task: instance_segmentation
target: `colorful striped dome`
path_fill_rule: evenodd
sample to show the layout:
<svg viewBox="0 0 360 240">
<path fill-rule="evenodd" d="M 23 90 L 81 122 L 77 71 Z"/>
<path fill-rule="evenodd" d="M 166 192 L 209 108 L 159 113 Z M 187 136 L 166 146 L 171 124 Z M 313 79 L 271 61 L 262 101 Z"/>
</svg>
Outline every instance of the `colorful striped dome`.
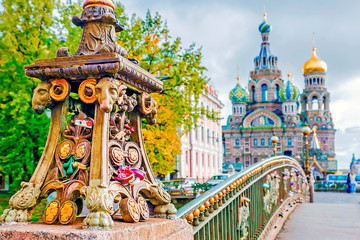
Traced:
<svg viewBox="0 0 360 240">
<path fill-rule="evenodd" d="M 299 90 L 293 83 L 288 80 L 286 84 L 281 87 L 280 92 L 280 96 L 282 100 L 297 100 L 299 96 Z"/>
<path fill-rule="evenodd" d="M 248 95 L 247 91 L 243 88 L 241 86 L 239 82 L 238 82 L 234 89 L 231 90 L 229 96 L 229 97 L 232 102 L 232 103 L 247 102 L 248 100 Z"/>
<path fill-rule="evenodd" d="M 270 33 L 271 29 L 271 25 L 265 20 L 259 25 L 259 30 L 262 34 L 265 33 Z"/>
</svg>

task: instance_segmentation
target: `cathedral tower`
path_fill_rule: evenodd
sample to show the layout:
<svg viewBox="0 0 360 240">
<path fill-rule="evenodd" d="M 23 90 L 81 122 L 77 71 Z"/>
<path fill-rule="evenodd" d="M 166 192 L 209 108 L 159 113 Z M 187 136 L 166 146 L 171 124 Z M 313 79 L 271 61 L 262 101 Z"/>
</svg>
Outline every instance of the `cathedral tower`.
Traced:
<svg viewBox="0 0 360 240">
<path fill-rule="evenodd" d="M 270 49 L 269 36 L 271 29 L 271 25 L 267 22 L 266 13 L 264 13 L 264 21 L 260 24 L 259 29 L 262 39 L 261 47 L 259 55 L 254 58 L 254 71 L 251 71 L 250 74 L 251 79 L 249 82 L 248 86 L 250 98 L 249 101 L 249 111 L 254 110 L 261 106 L 271 111 L 277 110 L 281 111 L 281 105 L 279 93 L 281 88 L 283 84 L 283 80 L 281 78 L 281 72 L 278 68 L 277 62 L 279 57 L 272 55 Z"/>
<path fill-rule="evenodd" d="M 301 117 L 302 121 L 307 122 L 311 128 L 316 127 L 321 150 L 327 155 L 327 159 L 331 160 L 335 158 L 335 141 L 334 143 L 335 133 L 334 124 L 332 119 L 332 115 L 330 111 L 330 94 L 327 90 L 326 85 L 326 78 L 327 64 L 317 56 L 316 48 L 313 48 L 313 52 L 311 58 L 304 64 L 303 68 L 305 89 L 304 90 L 301 97 Z"/>
</svg>

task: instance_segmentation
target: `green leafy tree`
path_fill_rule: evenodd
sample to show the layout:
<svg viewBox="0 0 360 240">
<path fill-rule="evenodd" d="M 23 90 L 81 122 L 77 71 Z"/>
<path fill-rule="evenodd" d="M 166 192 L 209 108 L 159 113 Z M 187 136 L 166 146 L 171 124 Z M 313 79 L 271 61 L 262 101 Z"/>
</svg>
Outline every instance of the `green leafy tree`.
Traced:
<svg viewBox="0 0 360 240">
<path fill-rule="evenodd" d="M 54 23 L 52 16 L 57 3 L 53 0 L 3 0 L 2 5 L 3 9 L 0 15 L 0 64 L 1 68 L 0 73 L 0 148 L 0 164 L 4 171 L 11 176 L 12 180 L 11 189 L 14 190 L 22 180 L 28 180 L 33 172 L 42 153 L 45 143 L 48 130 L 49 118 L 44 114 L 39 116 L 33 112 L 31 105 L 32 91 L 37 85 L 39 81 L 35 79 L 28 78 L 25 74 L 23 65 L 32 64 L 36 58 L 45 58 L 53 54 L 51 45 L 55 36 L 51 28 Z"/>
</svg>

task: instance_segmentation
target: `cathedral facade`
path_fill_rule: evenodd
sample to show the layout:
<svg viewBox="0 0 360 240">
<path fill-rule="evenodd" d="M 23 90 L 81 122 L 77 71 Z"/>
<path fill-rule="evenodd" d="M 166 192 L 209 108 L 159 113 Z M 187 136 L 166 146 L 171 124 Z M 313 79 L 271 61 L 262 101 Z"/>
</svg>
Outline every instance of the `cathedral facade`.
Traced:
<svg viewBox="0 0 360 240">
<path fill-rule="evenodd" d="M 337 163 L 335 159 L 335 131 L 330 110 L 330 95 L 325 86 L 327 66 L 325 62 L 318 57 L 314 47 L 312 56 L 303 66 L 305 89 L 301 92 L 290 79 L 290 74 L 285 81 L 278 66 L 278 57 L 272 54 L 270 50 L 269 36 L 271 31 L 271 26 L 266 19 L 266 14 L 264 14 L 264 20 L 259 27 L 262 40 L 260 52 L 254 59 L 254 70 L 250 72 L 250 79 L 245 88 L 240 85 L 239 76 L 235 88 L 231 90 L 229 96 L 232 103 L 232 113 L 227 120 L 227 124 L 223 127 L 224 153 L 224 161 L 242 163 L 246 167 L 274 155 L 271 137 L 275 134 L 279 139 L 275 147 L 276 155 L 286 155 L 295 158 L 302 164 L 304 159 L 304 153 L 303 149 L 304 143 L 302 128 L 307 124 L 316 131 L 309 136 L 311 158 L 310 163 L 315 175 L 321 178 L 327 173 L 335 172 L 337 168 Z"/>
</svg>

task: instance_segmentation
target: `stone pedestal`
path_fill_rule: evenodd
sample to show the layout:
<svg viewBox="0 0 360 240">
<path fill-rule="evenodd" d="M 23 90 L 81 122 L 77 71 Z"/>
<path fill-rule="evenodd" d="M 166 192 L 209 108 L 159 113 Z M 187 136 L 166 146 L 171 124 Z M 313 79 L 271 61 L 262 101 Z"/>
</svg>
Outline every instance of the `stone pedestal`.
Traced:
<svg viewBox="0 0 360 240">
<path fill-rule="evenodd" d="M 0 226 L 0 239 L 14 239 L 31 240 L 35 239 L 50 240 L 57 239 L 66 240 L 95 239 L 101 239 L 114 240 L 118 239 L 141 240 L 152 240 L 159 239 L 164 240 L 168 239 L 175 240 L 182 240 L 193 239 L 193 232 L 192 228 L 185 220 L 181 219 L 170 220 L 166 219 L 152 218 L 145 222 L 139 222 L 134 224 L 126 223 L 121 219 L 114 218 L 114 228 L 110 230 L 91 230 L 82 228 L 82 218 L 77 218 L 76 222 L 72 225 L 49 225 L 41 222 L 26 224 L 6 225 L 4 224 Z"/>
</svg>

